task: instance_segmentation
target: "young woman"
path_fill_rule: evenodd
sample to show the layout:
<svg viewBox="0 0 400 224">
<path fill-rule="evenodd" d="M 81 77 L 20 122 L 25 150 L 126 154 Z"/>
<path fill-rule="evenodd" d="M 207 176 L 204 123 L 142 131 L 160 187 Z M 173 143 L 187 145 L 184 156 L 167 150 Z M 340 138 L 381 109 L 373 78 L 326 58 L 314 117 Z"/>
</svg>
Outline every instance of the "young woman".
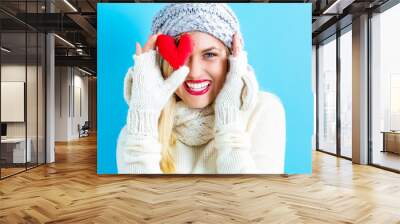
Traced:
<svg viewBox="0 0 400 224">
<path fill-rule="evenodd" d="M 180 3 L 168 5 L 154 17 L 152 27 L 153 34 L 143 48 L 137 43 L 134 57 L 135 65 L 128 70 L 125 79 L 125 99 L 129 106 L 126 126 L 121 130 L 117 147 L 118 173 L 139 174 L 172 173 L 228 174 L 284 173 L 285 145 L 285 112 L 279 99 L 270 93 L 259 91 L 257 81 L 253 72 L 247 61 L 247 55 L 243 48 L 243 40 L 240 33 L 239 23 L 234 13 L 226 4 Z M 157 52 L 156 41 L 160 33 L 175 37 L 177 43 L 183 34 L 188 34 L 193 45 L 192 51 L 185 64 L 174 70 Z"/>
</svg>

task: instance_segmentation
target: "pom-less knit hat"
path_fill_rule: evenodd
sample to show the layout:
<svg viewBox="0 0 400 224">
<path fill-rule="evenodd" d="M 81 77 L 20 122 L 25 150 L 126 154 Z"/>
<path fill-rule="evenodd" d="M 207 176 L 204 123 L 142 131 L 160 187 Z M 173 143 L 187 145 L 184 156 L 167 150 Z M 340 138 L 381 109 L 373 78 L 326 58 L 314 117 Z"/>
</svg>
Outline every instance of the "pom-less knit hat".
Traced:
<svg viewBox="0 0 400 224">
<path fill-rule="evenodd" d="M 230 9 L 228 5 L 221 3 L 177 3 L 168 5 L 157 13 L 152 22 L 152 33 L 155 34 L 160 32 L 174 37 L 185 32 L 198 31 L 210 34 L 220 40 L 230 49 L 232 48 L 232 36 L 236 31 L 240 37 L 241 36 L 239 22 L 233 11 Z"/>
</svg>

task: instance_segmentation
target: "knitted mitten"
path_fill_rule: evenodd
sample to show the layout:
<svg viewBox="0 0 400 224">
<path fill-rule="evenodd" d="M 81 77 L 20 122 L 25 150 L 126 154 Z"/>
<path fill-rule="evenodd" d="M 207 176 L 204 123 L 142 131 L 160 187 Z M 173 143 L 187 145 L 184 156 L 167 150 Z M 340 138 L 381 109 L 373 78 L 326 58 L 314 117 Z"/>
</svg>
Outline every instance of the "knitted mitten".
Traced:
<svg viewBox="0 0 400 224">
<path fill-rule="evenodd" d="M 162 75 L 161 71 L 156 59 L 156 50 L 151 50 L 139 55 L 134 55 L 135 64 L 134 67 L 129 69 L 126 75 L 125 82 L 125 99 L 129 99 L 129 109 L 127 119 L 127 128 L 128 134 L 137 134 L 153 136 L 157 138 L 158 134 L 157 127 L 158 121 L 161 111 L 171 96 L 179 86 L 182 84 L 189 72 L 189 69 L 186 65 L 173 72 L 169 78 L 165 80 Z M 129 90 L 130 94 L 126 92 Z"/>
<path fill-rule="evenodd" d="M 243 51 L 236 56 L 231 55 L 229 58 L 230 65 L 230 69 L 226 77 L 226 80 L 224 85 L 216 99 L 215 106 L 215 127 L 217 131 L 220 130 L 228 125 L 242 126 L 240 118 L 240 109 L 244 107 L 248 107 L 246 103 L 242 102 L 242 94 L 244 87 L 244 78 L 248 72 L 247 65 L 247 53 Z M 254 94 L 253 91 L 246 91 L 252 94 Z"/>
<path fill-rule="evenodd" d="M 248 110 L 255 105 L 258 86 L 256 79 L 252 70 L 247 63 L 247 55 L 245 51 L 241 51 L 238 55 L 234 56 L 231 55 L 229 59 L 230 65 L 230 69 L 226 77 L 225 83 L 217 97 L 215 103 L 215 146 L 218 151 L 218 157 L 216 162 L 218 173 L 257 173 L 257 169 L 254 161 L 250 153 L 251 144 L 249 135 L 246 130 L 246 126 L 243 121 L 244 111 Z"/>
</svg>

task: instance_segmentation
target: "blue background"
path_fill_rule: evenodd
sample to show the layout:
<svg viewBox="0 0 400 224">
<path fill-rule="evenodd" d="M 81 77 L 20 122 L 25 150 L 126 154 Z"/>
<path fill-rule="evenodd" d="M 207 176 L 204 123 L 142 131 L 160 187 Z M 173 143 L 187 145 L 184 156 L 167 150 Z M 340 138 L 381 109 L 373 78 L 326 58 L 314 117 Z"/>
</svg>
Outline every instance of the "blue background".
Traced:
<svg viewBox="0 0 400 224">
<path fill-rule="evenodd" d="M 245 43 L 245 49 L 248 53 L 249 62 L 253 67 L 262 90 L 272 92 L 280 98 L 286 111 L 286 146 L 285 173 L 291 174 L 300 173 L 312 173 L 312 164 L 313 102 L 311 72 L 311 4 L 282 4 L 244 3 L 236 4 L 229 4 L 239 19 Z M 117 174 L 116 157 L 116 146 L 119 133 L 126 121 L 127 105 L 123 98 L 123 82 L 126 71 L 133 63 L 132 55 L 134 54 L 136 40 L 143 46 L 150 34 L 151 21 L 156 12 L 166 4 L 132 3 L 114 4 L 98 3 L 98 10 L 98 107 L 98 143 L 97 168 L 98 174 Z"/>
</svg>

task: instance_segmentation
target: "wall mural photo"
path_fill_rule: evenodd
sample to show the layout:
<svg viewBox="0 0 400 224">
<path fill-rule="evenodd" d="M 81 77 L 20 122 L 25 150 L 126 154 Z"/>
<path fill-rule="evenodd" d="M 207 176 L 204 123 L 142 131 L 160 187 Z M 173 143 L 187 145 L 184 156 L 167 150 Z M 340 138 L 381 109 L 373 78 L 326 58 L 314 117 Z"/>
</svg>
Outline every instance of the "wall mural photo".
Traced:
<svg viewBox="0 0 400 224">
<path fill-rule="evenodd" d="M 232 4 L 214 3 L 176 3 L 172 4 L 146 3 L 113 4 L 99 3 L 98 11 L 98 174 L 280 174 L 311 173 L 311 150 L 313 127 L 313 101 L 311 85 L 311 4 L 273 4 L 251 3 Z"/>
</svg>

